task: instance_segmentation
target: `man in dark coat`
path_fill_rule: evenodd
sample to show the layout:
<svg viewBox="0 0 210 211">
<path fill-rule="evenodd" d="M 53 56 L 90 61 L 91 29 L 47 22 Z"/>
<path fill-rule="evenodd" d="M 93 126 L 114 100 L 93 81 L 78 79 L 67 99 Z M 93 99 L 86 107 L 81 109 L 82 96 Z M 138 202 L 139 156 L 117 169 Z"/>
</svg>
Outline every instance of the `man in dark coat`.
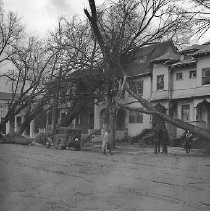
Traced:
<svg viewBox="0 0 210 211">
<path fill-rule="evenodd" d="M 161 128 L 157 128 L 155 129 L 154 142 L 155 149 L 154 152 L 155 154 L 160 153 L 160 145 L 162 138 L 163 134 L 163 130 Z"/>
<path fill-rule="evenodd" d="M 168 149 L 167 148 L 169 139 L 168 132 L 166 129 L 164 129 L 162 139 L 162 152 L 166 154 L 168 153 Z"/>
</svg>

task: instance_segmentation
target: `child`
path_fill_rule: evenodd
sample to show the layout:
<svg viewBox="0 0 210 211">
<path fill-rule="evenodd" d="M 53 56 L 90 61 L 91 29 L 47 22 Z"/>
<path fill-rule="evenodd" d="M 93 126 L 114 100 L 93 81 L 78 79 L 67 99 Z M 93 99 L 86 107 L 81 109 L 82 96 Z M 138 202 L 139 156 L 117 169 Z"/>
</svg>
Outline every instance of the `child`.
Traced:
<svg viewBox="0 0 210 211">
<path fill-rule="evenodd" d="M 185 146 L 186 152 L 186 153 L 190 153 L 191 148 L 192 134 L 188 131 L 186 134 Z"/>
</svg>

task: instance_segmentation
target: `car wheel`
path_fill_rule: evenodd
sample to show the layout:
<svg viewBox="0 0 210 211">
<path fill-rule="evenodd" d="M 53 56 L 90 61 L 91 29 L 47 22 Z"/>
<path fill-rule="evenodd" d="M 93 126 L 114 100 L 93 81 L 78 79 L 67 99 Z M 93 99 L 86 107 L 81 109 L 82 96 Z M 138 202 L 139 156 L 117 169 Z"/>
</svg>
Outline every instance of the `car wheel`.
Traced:
<svg viewBox="0 0 210 211">
<path fill-rule="evenodd" d="M 45 148 L 50 148 L 50 144 L 49 140 L 46 140 L 45 146 L 47 147 Z"/>
<path fill-rule="evenodd" d="M 58 147 L 61 151 L 62 147 L 62 144 L 60 140 L 58 143 Z"/>
<path fill-rule="evenodd" d="M 78 151 L 82 150 L 81 149 L 81 147 L 82 146 L 79 145 L 75 146 L 75 150 Z"/>
<path fill-rule="evenodd" d="M 66 148 L 67 147 L 63 146 L 61 141 L 59 141 L 58 144 L 58 148 L 61 150 L 65 150 Z"/>
</svg>

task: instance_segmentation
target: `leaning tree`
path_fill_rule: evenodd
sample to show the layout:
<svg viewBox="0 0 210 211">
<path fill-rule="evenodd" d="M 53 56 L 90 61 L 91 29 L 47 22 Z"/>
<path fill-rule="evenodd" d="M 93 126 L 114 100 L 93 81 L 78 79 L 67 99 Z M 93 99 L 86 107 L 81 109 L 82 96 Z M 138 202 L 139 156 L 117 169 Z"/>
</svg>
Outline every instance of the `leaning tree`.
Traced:
<svg viewBox="0 0 210 211">
<path fill-rule="evenodd" d="M 168 116 L 157 111 L 151 103 L 132 92 L 126 79 L 126 72 L 123 65 L 122 56 L 128 54 L 136 47 L 142 47 L 157 41 L 163 40 L 169 36 L 173 37 L 176 33 L 181 33 L 188 30 L 191 26 L 185 13 L 172 13 L 174 4 L 167 0 L 142 0 L 129 0 L 109 1 L 100 8 L 100 7 L 96 9 L 95 0 L 89 0 L 90 12 L 86 9 L 84 11 L 88 19 L 95 37 L 100 47 L 103 57 L 104 76 L 105 90 L 106 112 L 105 125 L 110 129 L 113 147 L 115 144 L 115 122 L 117 107 L 122 86 L 143 106 L 142 112 L 149 113 L 157 116 L 164 120 L 173 124 L 178 127 L 185 129 L 202 136 L 206 138 L 210 137 L 210 132 L 179 120 L 174 120 Z"/>
</svg>

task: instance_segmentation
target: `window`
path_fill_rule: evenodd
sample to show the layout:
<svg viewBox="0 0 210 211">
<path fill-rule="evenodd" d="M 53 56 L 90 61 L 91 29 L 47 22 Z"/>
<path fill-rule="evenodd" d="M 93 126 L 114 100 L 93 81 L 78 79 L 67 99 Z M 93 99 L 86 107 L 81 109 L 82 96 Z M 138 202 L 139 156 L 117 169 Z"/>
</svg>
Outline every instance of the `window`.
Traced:
<svg viewBox="0 0 210 211">
<path fill-rule="evenodd" d="M 136 86 L 137 94 L 142 95 L 143 93 L 143 81 L 140 81 L 136 83 Z"/>
<path fill-rule="evenodd" d="M 139 95 L 142 95 L 143 93 L 143 80 L 141 81 L 135 82 L 131 84 L 131 90 L 135 93 Z"/>
<path fill-rule="evenodd" d="M 196 120 L 198 121 L 202 121 L 203 120 L 202 117 L 202 110 L 200 105 L 198 108 L 197 106 Z"/>
<path fill-rule="evenodd" d="M 180 73 L 176 73 L 176 80 L 182 80 L 183 79 L 183 75 L 182 72 L 178 72 Z"/>
<path fill-rule="evenodd" d="M 192 55 L 184 55 L 184 60 L 193 59 Z"/>
<path fill-rule="evenodd" d="M 197 73 L 196 70 L 192 70 L 194 71 L 190 71 L 189 74 L 189 78 L 193 79 L 197 77 Z"/>
<path fill-rule="evenodd" d="M 143 123 L 143 114 L 137 111 L 129 111 L 129 123 Z"/>
<path fill-rule="evenodd" d="M 185 121 L 189 121 L 190 117 L 190 105 L 182 105 L 181 110 L 181 120 Z"/>
<path fill-rule="evenodd" d="M 202 84 L 205 85 L 210 84 L 210 68 L 203 68 L 202 71 Z"/>
<path fill-rule="evenodd" d="M 164 90 L 164 75 L 158 75 L 157 78 L 157 90 Z"/>
</svg>

